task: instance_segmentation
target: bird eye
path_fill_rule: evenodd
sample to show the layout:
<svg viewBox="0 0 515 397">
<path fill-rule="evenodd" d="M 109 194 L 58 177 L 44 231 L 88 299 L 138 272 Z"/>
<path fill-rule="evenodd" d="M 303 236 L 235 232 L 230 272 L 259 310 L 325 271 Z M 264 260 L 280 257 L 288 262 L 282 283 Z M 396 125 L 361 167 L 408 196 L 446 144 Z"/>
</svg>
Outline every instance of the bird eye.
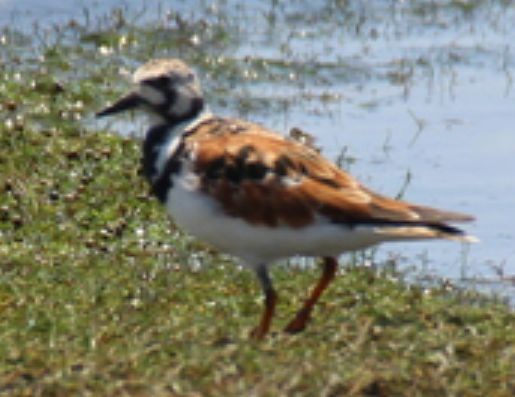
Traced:
<svg viewBox="0 0 515 397">
<path fill-rule="evenodd" d="M 161 86 L 168 86 L 170 81 L 170 79 L 169 78 L 165 76 L 162 76 L 156 79 L 156 83 L 160 85 Z"/>
</svg>

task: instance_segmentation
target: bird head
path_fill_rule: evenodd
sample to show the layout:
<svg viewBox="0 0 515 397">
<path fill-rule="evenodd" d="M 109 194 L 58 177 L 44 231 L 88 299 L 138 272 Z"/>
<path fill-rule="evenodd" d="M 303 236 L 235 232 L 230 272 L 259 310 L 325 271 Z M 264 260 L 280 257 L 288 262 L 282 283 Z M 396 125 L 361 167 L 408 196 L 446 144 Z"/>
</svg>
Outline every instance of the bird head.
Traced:
<svg viewBox="0 0 515 397">
<path fill-rule="evenodd" d="M 201 87 L 197 76 L 189 66 L 179 59 L 154 59 L 138 68 L 133 75 L 134 88 L 127 94 L 123 96 L 109 106 L 97 113 L 97 117 L 107 116 L 134 109 L 141 109 L 152 117 L 157 117 L 160 121 L 174 124 L 197 116 L 203 109 L 204 105 Z"/>
</svg>

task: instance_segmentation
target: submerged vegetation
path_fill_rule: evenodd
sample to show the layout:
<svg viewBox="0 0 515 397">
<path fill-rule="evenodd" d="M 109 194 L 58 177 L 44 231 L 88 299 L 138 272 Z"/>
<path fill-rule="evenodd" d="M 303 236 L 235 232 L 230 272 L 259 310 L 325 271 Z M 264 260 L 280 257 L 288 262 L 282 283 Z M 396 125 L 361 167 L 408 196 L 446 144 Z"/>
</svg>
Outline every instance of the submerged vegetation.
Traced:
<svg viewBox="0 0 515 397">
<path fill-rule="evenodd" d="M 343 60 L 315 63 L 295 56 L 273 57 L 251 57 L 244 59 L 232 55 L 242 44 L 246 28 L 219 10 L 208 7 L 203 15 L 192 17 L 177 11 L 160 10 L 158 20 L 119 8 L 102 17 L 85 11 L 82 16 L 59 24 L 34 26 L 31 31 L 4 26 L 0 38 L 0 395 L 68 396 L 72 395 L 189 396 L 241 395 L 406 396 L 428 395 L 507 396 L 515 395 L 515 312 L 504 303 L 443 281 L 429 287 L 408 283 L 399 271 L 343 263 L 339 276 L 321 301 L 306 332 L 292 337 L 279 331 L 297 309 L 304 293 L 317 278 L 316 270 L 293 266 L 278 267 L 273 270 L 280 299 L 274 331 L 269 339 L 258 343 L 247 338 L 261 311 L 260 290 L 252 274 L 234 265 L 232 259 L 215 252 L 176 229 L 152 197 L 139 174 L 139 142 L 131 136 L 136 127 L 123 124 L 131 132 L 125 136 L 113 135 L 92 119 L 95 111 L 121 91 L 123 78 L 137 64 L 155 56 L 180 56 L 201 69 L 212 104 L 220 110 L 233 105 L 239 113 L 267 114 L 293 106 L 305 106 L 313 111 L 337 101 L 338 96 L 325 88 L 338 79 L 378 78 L 400 85 L 436 66 L 430 60 L 421 58 L 379 68 L 354 66 Z M 278 34 L 278 19 L 309 27 L 309 18 L 345 16 L 349 34 L 370 27 L 348 3 L 336 1 L 310 15 L 285 14 L 278 4 L 265 13 L 272 34 Z M 417 2 L 409 11 L 411 19 L 438 13 L 444 21 L 476 12 L 482 1 Z M 252 95 L 254 87 L 274 82 L 296 86 L 310 82 L 322 88 L 298 99 Z M 292 40 L 304 40 L 314 33 L 307 29 Z M 467 53 L 459 53 L 452 62 L 466 62 Z"/>
</svg>

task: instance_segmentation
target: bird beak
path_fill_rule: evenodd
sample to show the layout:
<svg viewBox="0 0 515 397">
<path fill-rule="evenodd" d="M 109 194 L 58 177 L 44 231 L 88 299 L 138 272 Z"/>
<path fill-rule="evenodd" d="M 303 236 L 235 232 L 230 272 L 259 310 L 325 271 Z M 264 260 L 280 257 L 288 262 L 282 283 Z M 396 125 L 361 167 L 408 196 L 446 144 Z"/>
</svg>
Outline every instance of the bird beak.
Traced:
<svg viewBox="0 0 515 397">
<path fill-rule="evenodd" d="M 136 92 L 132 92 L 117 100 L 116 102 L 102 110 L 96 113 L 96 117 L 102 117 L 111 115 L 128 110 L 135 109 L 143 103 L 142 99 Z"/>
</svg>

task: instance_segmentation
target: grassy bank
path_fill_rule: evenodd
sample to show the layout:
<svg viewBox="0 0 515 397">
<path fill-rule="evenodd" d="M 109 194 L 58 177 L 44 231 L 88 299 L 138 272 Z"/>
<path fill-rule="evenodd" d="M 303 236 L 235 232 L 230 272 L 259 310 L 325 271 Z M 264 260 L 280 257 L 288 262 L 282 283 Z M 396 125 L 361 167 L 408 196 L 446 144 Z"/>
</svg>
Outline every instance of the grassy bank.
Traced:
<svg viewBox="0 0 515 397">
<path fill-rule="evenodd" d="M 235 41 L 224 20 L 209 21 L 200 45 L 193 48 L 191 40 L 198 26 L 183 20 L 166 29 L 132 26 L 121 11 L 98 23 L 72 22 L 45 36 L 45 45 L 35 45 L 26 34 L 7 30 L 2 35 L 0 74 L 0 396 L 118 396 L 292 396 L 510 396 L 515 395 L 515 313 L 500 302 L 444 284 L 430 288 L 408 285 L 399 274 L 342 263 L 342 270 L 316 310 L 310 327 L 303 333 L 292 337 L 280 333 L 319 274 L 315 270 L 281 266 L 272 271 L 280 297 L 273 335 L 261 342 L 250 341 L 248 333 L 258 320 L 261 309 L 261 292 L 252 274 L 235 266 L 230 259 L 213 251 L 175 229 L 148 191 L 139 173 L 139 144 L 134 140 L 110 134 L 92 121 L 91 115 L 121 88 L 110 81 L 120 81 L 119 67 L 156 55 L 179 54 L 221 81 L 211 92 L 219 106 L 225 106 L 226 89 L 250 67 L 271 81 L 287 76 L 292 65 L 257 61 L 216 63 L 207 51 L 230 50 Z M 261 104 L 237 101 L 243 112 Z M 153 46 L 146 45 L 150 36 Z"/>
<path fill-rule="evenodd" d="M 260 291 L 251 273 L 236 268 L 227 260 L 173 229 L 139 177 L 139 147 L 136 141 L 81 127 L 72 121 L 62 121 L 51 128 L 35 130 L 34 120 L 15 116 L 24 103 L 12 104 L 3 99 L 3 113 L 9 121 L 0 126 L 0 264 L 0 394 L 11 395 L 245 395 L 426 395 L 511 396 L 515 390 L 515 314 L 506 307 L 466 292 L 443 288 L 425 289 L 406 285 L 392 274 L 354 267 L 344 269 L 317 309 L 312 327 L 299 336 L 285 336 L 279 332 L 263 342 L 255 343 L 246 336 L 261 311 Z M 291 317 L 316 275 L 314 271 L 278 267 L 273 274 L 281 295 L 276 330 Z M 65 90 L 59 95 L 74 95 Z"/>
</svg>

